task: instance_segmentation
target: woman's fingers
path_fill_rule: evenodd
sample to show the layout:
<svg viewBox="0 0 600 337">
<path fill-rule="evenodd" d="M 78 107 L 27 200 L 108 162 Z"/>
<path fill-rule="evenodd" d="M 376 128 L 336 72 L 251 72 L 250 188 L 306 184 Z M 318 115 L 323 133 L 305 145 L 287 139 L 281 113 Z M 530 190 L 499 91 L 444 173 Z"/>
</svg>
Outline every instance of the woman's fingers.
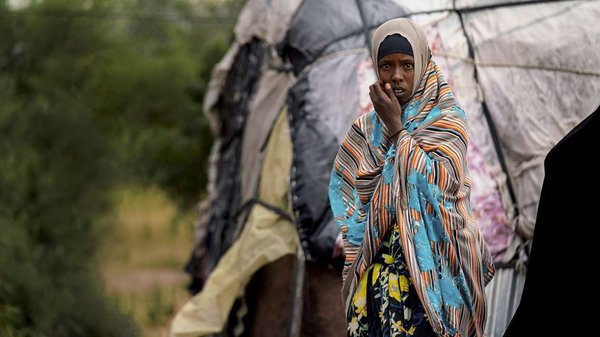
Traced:
<svg viewBox="0 0 600 337">
<path fill-rule="evenodd" d="M 393 90 L 390 84 L 389 83 L 385 83 L 385 87 L 384 85 L 386 96 L 387 94 L 388 98 L 394 102 L 397 98 L 395 95 Z"/>
<path fill-rule="evenodd" d="M 387 101 L 389 98 L 385 92 L 382 89 L 381 83 L 377 83 L 373 85 L 373 90 L 376 97 L 378 97 L 381 102 L 387 102 Z"/>
<path fill-rule="evenodd" d="M 369 95 L 372 101 L 376 98 L 375 95 L 374 89 L 374 85 L 370 85 L 369 88 Z"/>
</svg>

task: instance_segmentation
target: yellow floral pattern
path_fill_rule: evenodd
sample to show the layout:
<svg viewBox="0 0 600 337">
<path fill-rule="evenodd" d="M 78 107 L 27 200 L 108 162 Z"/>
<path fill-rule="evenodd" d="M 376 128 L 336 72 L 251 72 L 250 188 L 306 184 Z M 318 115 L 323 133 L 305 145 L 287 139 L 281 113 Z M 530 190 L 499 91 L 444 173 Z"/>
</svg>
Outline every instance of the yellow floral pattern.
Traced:
<svg viewBox="0 0 600 337">
<path fill-rule="evenodd" d="M 435 336 L 426 320 L 423 307 L 412 285 L 411 279 L 405 264 L 400 242 L 400 234 L 396 225 L 384 241 L 375 261 L 360 281 L 352 298 L 352 302 L 348 314 L 348 337 L 354 337 L 381 336 L 388 337 Z"/>
</svg>

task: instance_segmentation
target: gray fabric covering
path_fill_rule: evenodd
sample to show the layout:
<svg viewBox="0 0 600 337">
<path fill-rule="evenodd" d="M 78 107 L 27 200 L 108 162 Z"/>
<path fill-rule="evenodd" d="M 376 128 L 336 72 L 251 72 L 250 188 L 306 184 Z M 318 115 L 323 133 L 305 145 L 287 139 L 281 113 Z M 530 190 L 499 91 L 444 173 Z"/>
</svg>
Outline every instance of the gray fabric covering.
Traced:
<svg viewBox="0 0 600 337">
<path fill-rule="evenodd" d="M 265 47 L 258 39 L 253 41 L 241 47 L 233 62 L 234 67 L 227 75 L 225 85 L 229 94 L 220 96 L 217 106 L 218 113 L 214 113 L 220 124 L 220 146 L 218 150 L 218 157 L 215 164 L 216 171 L 214 197 L 212 197 L 211 214 L 209 220 L 206 242 L 197 244 L 206 244 L 208 248 L 208 258 L 205 262 L 207 270 L 211 270 L 218 260 L 231 245 L 235 239 L 236 227 L 236 216 L 240 206 L 240 165 L 242 146 L 242 137 L 248 113 L 249 105 L 255 91 L 260 74 L 260 67 L 263 62 Z"/>
<path fill-rule="evenodd" d="M 367 46 L 365 35 L 369 30 L 390 19 L 404 15 L 405 13 L 402 7 L 390 0 L 368 0 L 364 1 L 348 0 L 329 1 L 311 0 L 305 0 L 298 9 L 292 21 L 286 37 L 280 46 L 286 56 L 290 58 L 296 73 L 300 72 L 305 66 L 317 60 L 320 56 L 350 48 L 358 48 Z M 346 44 L 335 47 L 337 41 L 343 40 L 354 35 L 359 38 L 356 45 L 350 47 Z"/>
<path fill-rule="evenodd" d="M 469 145 L 467 159 L 472 181 L 471 201 L 479 227 L 482 231 L 495 262 L 507 262 L 514 258 L 516 249 L 521 245 L 522 241 L 515 233 L 511 220 L 514 216 L 514 206 L 509 195 L 506 182 L 507 177 L 502 170 L 490 131 L 490 126 L 485 118 L 481 102 L 482 98 L 477 82 L 474 76 L 474 64 L 463 61 L 468 58 L 468 45 L 458 15 L 454 13 L 427 25 L 429 34 L 428 39 L 437 42 L 432 44 L 432 53 L 437 64 L 443 69 L 444 73 L 463 109 L 467 112 L 469 129 Z M 450 54 L 454 57 L 445 57 Z"/>
<path fill-rule="evenodd" d="M 337 54 L 314 65 L 306 75 L 309 87 L 304 102 L 304 111 L 313 118 L 321 120 L 335 136 L 339 144 L 344 137 L 351 123 L 359 117 L 358 102 L 359 96 L 357 64 L 369 60 L 369 55 L 366 49 Z"/>
<path fill-rule="evenodd" d="M 302 0 L 248 0 L 241 12 L 234 30 L 236 39 L 241 44 L 247 43 L 255 37 L 271 45 L 281 41 L 285 34 L 291 20 Z"/>
<path fill-rule="evenodd" d="M 600 77 L 577 74 L 573 70 L 600 73 L 600 64 L 595 56 L 600 40 L 600 27 L 596 23 L 600 13 L 600 2 L 559 2 L 551 4 L 522 6 L 517 9 L 503 8 L 466 15 L 465 21 L 474 42 L 476 61 L 481 63 L 479 70 L 482 90 L 499 133 L 511 177 L 516 190 L 518 205 L 522 218 L 518 220 L 518 230 L 528 238 L 532 235 L 543 176 L 543 159 L 551 147 L 590 112 L 598 102 L 597 94 L 600 90 Z M 486 64 L 496 64 L 501 66 L 486 66 Z M 532 67 L 544 67 L 548 69 L 536 69 Z"/>
<path fill-rule="evenodd" d="M 240 166 L 241 182 L 241 204 L 243 204 L 255 196 L 263 160 L 263 151 L 274 122 L 284 106 L 288 93 L 288 89 L 295 79 L 289 73 L 272 70 L 266 70 L 262 75 L 257 86 L 256 92 L 250 105 L 250 110 L 243 134 L 242 149 L 242 158 Z"/>
<path fill-rule="evenodd" d="M 307 251 L 309 259 L 320 260 L 329 258 L 339 229 L 332 219 L 327 193 L 332 164 L 340 142 L 352 122 L 359 116 L 358 103 L 358 77 L 357 64 L 369 58 L 366 48 L 333 54 L 314 64 L 298 78 L 291 90 L 288 105 L 293 146 L 293 166 L 290 179 L 291 183 L 292 203 L 301 241 Z M 355 95 L 348 95 L 354 91 Z"/>
</svg>

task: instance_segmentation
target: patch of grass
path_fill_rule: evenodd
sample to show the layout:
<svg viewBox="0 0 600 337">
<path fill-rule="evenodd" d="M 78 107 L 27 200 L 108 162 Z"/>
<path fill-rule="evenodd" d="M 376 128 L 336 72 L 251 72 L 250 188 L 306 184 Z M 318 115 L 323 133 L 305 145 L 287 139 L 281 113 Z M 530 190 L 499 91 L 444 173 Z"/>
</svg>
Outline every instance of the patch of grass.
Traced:
<svg viewBox="0 0 600 337">
<path fill-rule="evenodd" d="M 116 211 L 111 215 L 106 217 L 99 226 L 104 236 L 101 258 L 103 275 L 110 295 L 122 311 L 130 315 L 138 325 L 141 336 L 155 337 L 166 336 L 169 322 L 177 311 L 189 297 L 186 286 L 189 279 L 183 268 L 189 256 L 193 243 L 193 228 L 194 212 L 190 209 L 184 213 L 178 212 L 175 203 L 157 188 L 127 185 L 119 188 L 112 193 Z"/>
</svg>

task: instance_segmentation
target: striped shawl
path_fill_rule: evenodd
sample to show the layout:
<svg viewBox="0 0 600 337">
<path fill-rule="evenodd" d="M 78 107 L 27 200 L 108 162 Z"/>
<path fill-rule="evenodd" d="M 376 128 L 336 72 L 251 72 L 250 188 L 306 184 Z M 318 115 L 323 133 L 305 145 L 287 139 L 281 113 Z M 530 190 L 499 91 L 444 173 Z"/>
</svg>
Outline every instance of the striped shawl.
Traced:
<svg viewBox="0 0 600 337">
<path fill-rule="evenodd" d="M 440 336 L 483 336 L 486 315 L 484 287 L 494 275 L 494 267 L 482 236 L 474 221 L 469 199 L 471 183 L 466 164 L 467 130 L 465 113 L 458 105 L 438 66 L 429 58 L 417 90 L 404 110 L 401 118 L 405 128 L 400 134 L 396 143 L 392 144 L 385 126 L 374 112 L 362 116 L 354 122 L 342 143 L 336 158 L 331 178 L 329 195 L 334 217 L 342 231 L 346 256 L 343 277 L 342 297 L 347 311 L 356 286 L 371 264 L 387 232 L 397 222 L 400 230 L 404 256 L 414 284 L 434 330 Z"/>
</svg>

